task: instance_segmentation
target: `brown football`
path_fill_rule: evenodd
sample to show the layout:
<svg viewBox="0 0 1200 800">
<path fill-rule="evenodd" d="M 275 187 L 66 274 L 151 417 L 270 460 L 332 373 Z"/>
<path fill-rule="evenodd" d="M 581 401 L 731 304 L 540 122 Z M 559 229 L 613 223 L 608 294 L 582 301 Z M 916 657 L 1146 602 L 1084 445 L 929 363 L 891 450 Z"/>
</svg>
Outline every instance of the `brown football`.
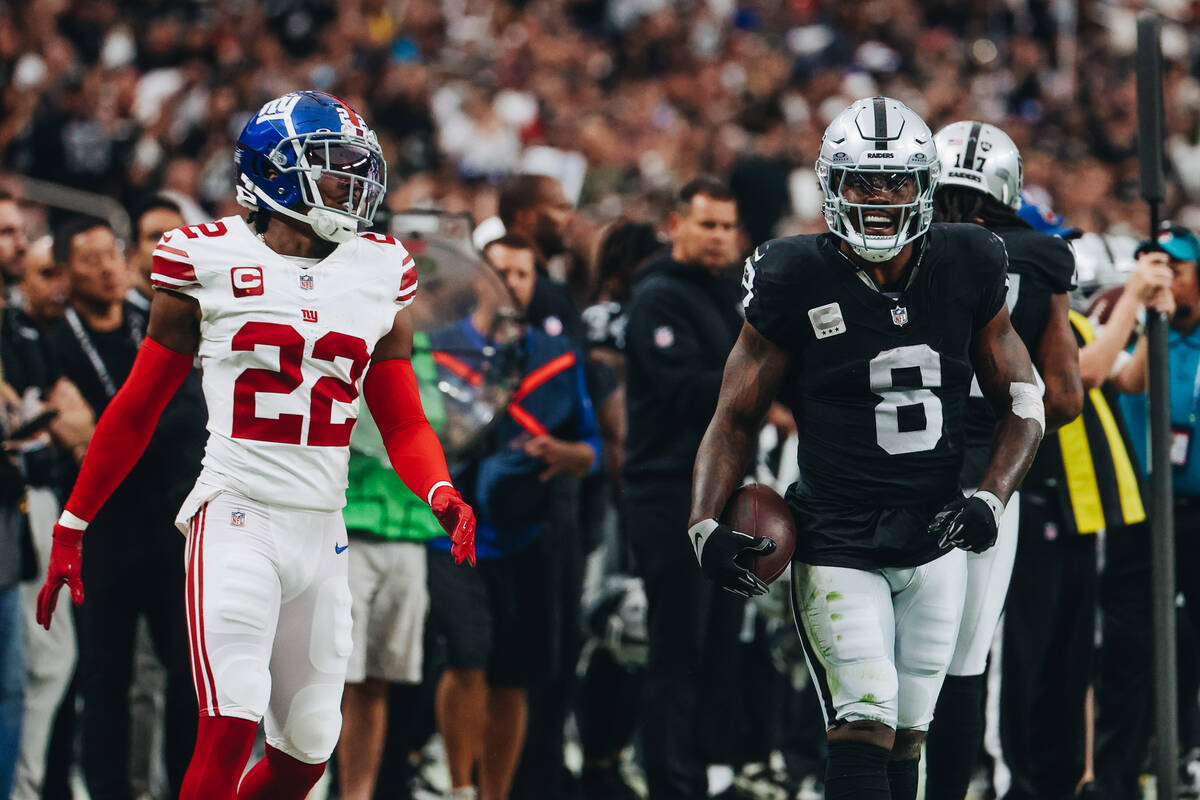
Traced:
<svg viewBox="0 0 1200 800">
<path fill-rule="evenodd" d="M 720 522 L 737 531 L 753 536 L 768 537 L 776 543 L 776 549 L 772 554 L 754 559 L 754 564 L 744 564 L 761 579 L 768 584 L 777 579 L 791 561 L 795 549 L 796 539 L 795 521 L 791 511 L 783 498 L 769 487 L 761 484 L 749 484 L 738 489 L 729 500 L 720 518 Z"/>
</svg>

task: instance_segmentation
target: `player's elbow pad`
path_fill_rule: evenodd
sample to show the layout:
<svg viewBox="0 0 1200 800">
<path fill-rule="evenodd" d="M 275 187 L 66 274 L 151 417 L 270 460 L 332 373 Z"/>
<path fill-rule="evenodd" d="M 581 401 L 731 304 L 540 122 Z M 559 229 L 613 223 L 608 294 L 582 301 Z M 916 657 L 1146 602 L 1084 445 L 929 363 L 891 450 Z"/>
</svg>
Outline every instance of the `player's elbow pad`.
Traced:
<svg viewBox="0 0 1200 800">
<path fill-rule="evenodd" d="M 156 427 L 159 417 L 193 367 L 193 356 L 171 350 L 147 337 L 140 348 L 130 373 L 102 415 L 95 429 L 73 490 L 64 508 L 80 520 L 90 521 L 128 474 L 143 453 Z"/>
<path fill-rule="evenodd" d="M 1012 413 L 1019 418 L 1031 420 L 1037 423 L 1041 434 L 1044 435 L 1045 429 L 1045 414 L 1041 388 L 1033 383 L 1017 382 L 1012 382 L 1009 387 Z"/>
<path fill-rule="evenodd" d="M 409 359 L 390 359 L 371 365 L 364 382 L 364 397 L 380 432 L 393 468 L 406 486 L 427 503 L 431 502 L 433 491 L 441 485 L 452 485 L 441 444 L 423 413 L 416 377 Z"/>
</svg>

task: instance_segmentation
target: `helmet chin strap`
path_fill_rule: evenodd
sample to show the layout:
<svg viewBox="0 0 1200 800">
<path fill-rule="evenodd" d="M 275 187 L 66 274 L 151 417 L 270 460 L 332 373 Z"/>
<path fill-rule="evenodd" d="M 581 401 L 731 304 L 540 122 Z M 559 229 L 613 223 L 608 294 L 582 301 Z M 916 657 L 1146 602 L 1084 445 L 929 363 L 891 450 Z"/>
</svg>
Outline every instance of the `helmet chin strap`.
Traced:
<svg viewBox="0 0 1200 800">
<path fill-rule="evenodd" d="M 305 213 L 299 213 L 274 201 L 259 191 L 254 191 L 254 199 L 274 212 L 291 218 L 309 225 L 315 234 L 321 239 L 339 244 L 349 241 L 358 233 L 358 223 L 328 209 L 311 208 Z M 241 203 L 251 208 L 257 208 L 258 204 Z"/>
<path fill-rule="evenodd" d="M 878 263 L 890 260 L 896 256 L 903 250 L 903 246 L 884 249 L 873 249 L 852 243 L 851 248 L 856 254 L 865 260 L 872 263 Z"/>
<path fill-rule="evenodd" d="M 326 209 L 312 208 L 302 218 L 310 225 L 317 236 L 328 241 L 340 244 L 351 240 L 357 232 L 357 223 L 347 219 L 341 215 Z"/>
</svg>

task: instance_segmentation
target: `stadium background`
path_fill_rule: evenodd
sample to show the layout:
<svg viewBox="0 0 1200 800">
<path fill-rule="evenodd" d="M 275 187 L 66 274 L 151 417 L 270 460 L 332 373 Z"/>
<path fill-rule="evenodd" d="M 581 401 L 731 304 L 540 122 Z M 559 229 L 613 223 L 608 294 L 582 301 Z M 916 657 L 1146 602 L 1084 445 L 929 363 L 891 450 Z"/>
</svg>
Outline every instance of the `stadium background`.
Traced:
<svg viewBox="0 0 1200 800">
<path fill-rule="evenodd" d="M 486 219 L 496 215 L 497 180 L 520 171 L 548 172 L 561 179 L 576 204 L 570 256 L 554 266 L 582 303 L 593 290 L 592 253 L 605 225 L 621 217 L 662 221 L 680 184 L 699 173 L 728 177 L 739 199 L 749 244 L 778 235 L 825 230 L 812 165 L 825 123 L 855 98 L 881 93 L 902 99 L 937 129 L 952 120 L 974 118 L 994 122 L 1010 134 L 1023 152 L 1027 193 L 1085 232 L 1135 239 L 1146 229 L 1146 208 L 1137 195 L 1136 119 L 1133 68 L 1136 10 L 1148 4 L 1164 14 L 1168 196 L 1163 215 L 1196 229 L 1200 219 L 1200 3 L 1166 0 L 1155 3 L 1046 0 L 878 0 L 765 2 L 637 0 L 505 3 L 482 0 L 328 2 L 108 2 L 104 0 L 34 0 L 0 5 L 0 183 L 50 208 L 100 211 L 127 230 L 125 211 L 149 192 L 164 190 L 184 203 L 190 222 L 238 212 L 233 200 L 233 138 L 264 101 L 296 88 L 327 89 L 360 111 L 377 130 L 389 164 L 387 212 L 430 207 Z M 33 235 L 49 232 L 49 217 L 34 221 Z M 1118 271 L 1133 265 L 1118 254 Z"/>
<path fill-rule="evenodd" d="M 1135 100 L 1132 75 L 1136 2 L 890 0 L 672 3 L 667 0 L 593 0 L 511 3 L 470 0 L 390 2 L 145 2 L 34 0 L 0 6 L 1 151 L 7 171 L 112 197 L 123 207 L 160 186 L 197 201 L 204 215 L 233 213 L 232 139 L 253 110 L 274 96 L 299 87 L 329 90 L 363 112 L 379 132 L 390 167 L 387 209 L 431 205 L 485 219 L 495 214 L 495 178 L 523 169 L 556 172 L 579 203 L 574 240 L 584 266 L 601 225 L 623 214 L 640 219 L 661 217 L 669 195 L 691 176 L 705 171 L 733 179 L 751 240 L 820 228 L 820 197 L 811 169 L 821 132 L 830 117 L 856 97 L 885 93 L 909 103 L 935 129 L 954 119 L 977 118 L 999 123 L 1023 150 L 1028 191 L 1087 232 L 1144 231 L 1145 209 L 1136 197 Z M 1200 42 L 1194 34 L 1198 3 L 1159 0 L 1163 13 L 1170 196 L 1164 213 L 1194 228 L 1200 220 Z M 586 294 L 586 276 L 572 275 L 575 290 Z"/>
</svg>

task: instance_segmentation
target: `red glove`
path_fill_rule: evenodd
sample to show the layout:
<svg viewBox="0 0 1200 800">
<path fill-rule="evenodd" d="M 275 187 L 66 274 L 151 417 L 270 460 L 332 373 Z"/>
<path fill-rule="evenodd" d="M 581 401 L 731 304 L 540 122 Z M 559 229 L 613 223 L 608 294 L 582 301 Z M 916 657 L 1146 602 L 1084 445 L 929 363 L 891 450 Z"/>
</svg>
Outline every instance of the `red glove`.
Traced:
<svg viewBox="0 0 1200 800">
<path fill-rule="evenodd" d="M 82 548 L 81 543 L 84 531 L 68 528 L 56 522 L 53 533 L 53 540 L 45 583 L 39 592 L 37 600 L 36 619 L 45 629 L 49 630 L 59 591 L 64 583 L 70 588 L 72 600 L 76 606 L 81 605 L 85 599 L 81 578 Z"/>
<path fill-rule="evenodd" d="M 476 562 L 474 545 L 476 522 L 474 511 L 461 497 L 456 490 L 448 486 L 440 486 L 435 492 L 431 504 L 431 510 L 441 525 L 450 536 L 452 544 L 451 552 L 457 565 L 466 560 L 473 567 Z"/>
</svg>

